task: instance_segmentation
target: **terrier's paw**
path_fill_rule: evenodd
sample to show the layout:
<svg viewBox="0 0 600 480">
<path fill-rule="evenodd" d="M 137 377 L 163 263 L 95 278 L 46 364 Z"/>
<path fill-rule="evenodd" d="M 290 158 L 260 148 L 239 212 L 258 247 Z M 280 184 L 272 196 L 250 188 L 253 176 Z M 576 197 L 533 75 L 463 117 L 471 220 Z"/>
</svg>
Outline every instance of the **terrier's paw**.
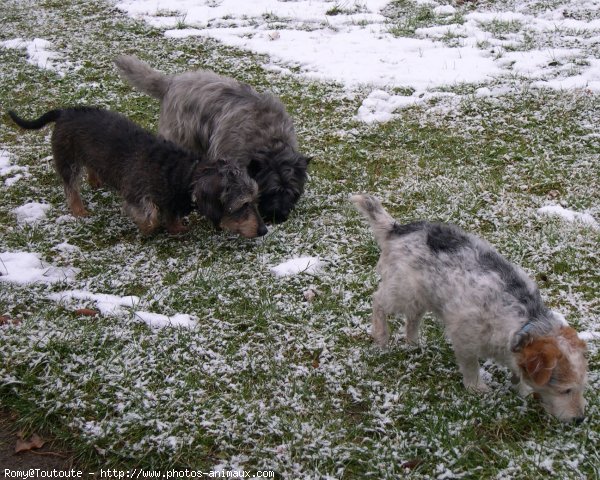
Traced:
<svg viewBox="0 0 600 480">
<path fill-rule="evenodd" d="M 375 341 L 378 345 L 381 348 L 385 349 L 389 346 L 390 336 L 389 332 L 372 332 L 372 335 Z"/>
<path fill-rule="evenodd" d="M 487 393 L 491 391 L 491 388 L 485 383 L 481 380 L 475 383 L 465 383 L 465 387 L 470 391 L 477 394 L 483 394 Z"/>
</svg>

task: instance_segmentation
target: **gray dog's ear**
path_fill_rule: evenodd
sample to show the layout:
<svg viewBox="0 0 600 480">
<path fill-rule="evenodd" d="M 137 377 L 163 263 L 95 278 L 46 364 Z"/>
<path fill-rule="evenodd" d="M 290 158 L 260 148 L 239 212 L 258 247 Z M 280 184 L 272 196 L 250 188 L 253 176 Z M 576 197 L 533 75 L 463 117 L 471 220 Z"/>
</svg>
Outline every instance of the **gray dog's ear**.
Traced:
<svg viewBox="0 0 600 480">
<path fill-rule="evenodd" d="M 215 163 L 216 166 L 218 171 L 220 171 L 224 170 L 228 168 L 229 164 L 225 159 L 219 158 Z"/>
<path fill-rule="evenodd" d="M 512 352 L 518 352 L 528 345 L 533 342 L 533 336 L 524 328 L 515 333 L 512 340 L 510 346 Z"/>
<path fill-rule="evenodd" d="M 223 159 L 219 159 L 216 163 L 217 170 L 220 175 L 231 178 L 234 177 L 240 173 L 240 169 L 234 164 Z"/>
</svg>

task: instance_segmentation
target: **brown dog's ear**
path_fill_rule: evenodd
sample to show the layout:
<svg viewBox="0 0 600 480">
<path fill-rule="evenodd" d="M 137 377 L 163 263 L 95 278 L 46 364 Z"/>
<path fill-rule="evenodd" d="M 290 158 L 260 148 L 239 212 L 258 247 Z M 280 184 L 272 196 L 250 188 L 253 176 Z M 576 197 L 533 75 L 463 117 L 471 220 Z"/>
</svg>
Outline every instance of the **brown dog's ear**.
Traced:
<svg viewBox="0 0 600 480">
<path fill-rule="evenodd" d="M 222 189 L 221 175 L 213 169 L 208 168 L 203 170 L 203 174 L 194 182 L 192 192 L 192 199 L 199 213 L 207 218 L 216 226 L 218 226 L 223 215 L 223 208 L 220 201 L 220 196 Z"/>
<path fill-rule="evenodd" d="M 550 380 L 554 369 L 557 365 L 562 354 L 556 344 L 554 339 L 546 337 L 547 338 L 539 338 L 533 341 L 522 349 L 519 356 L 518 365 L 524 371 L 525 375 L 533 381 L 538 386 L 546 385 Z"/>
</svg>

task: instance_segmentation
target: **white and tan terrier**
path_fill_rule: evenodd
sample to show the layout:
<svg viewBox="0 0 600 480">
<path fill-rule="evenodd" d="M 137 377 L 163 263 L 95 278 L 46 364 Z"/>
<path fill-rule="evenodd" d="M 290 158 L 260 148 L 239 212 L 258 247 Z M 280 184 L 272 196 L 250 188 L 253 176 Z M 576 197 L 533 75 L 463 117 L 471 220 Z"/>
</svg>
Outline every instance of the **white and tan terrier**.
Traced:
<svg viewBox="0 0 600 480">
<path fill-rule="evenodd" d="M 479 375 L 479 359 L 491 358 L 508 367 L 520 381 L 519 390 L 523 395 L 535 391 L 547 412 L 561 420 L 581 422 L 584 418 L 585 402 L 583 395 L 587 377 L 586 345 L 560 315 L 553 312 L 544 305 L 537 286 L 522 269 L 512 264 L 495 251 L 487 242 L 452 225 L 424 221 L 401 225 L 388 214 L 377 199 L 368 195 L 353 195 L 350 200 L 369 222 L 382 252 L 376 267 L 382 280 L 373 298 L 372 335 L 381 346 L 386 346 L 391 338 L 387 318 L 391 314 L 403 314 L 406 318 L 406 341 L 417 344 L 421 317 L 430 311 L 443 321 L 446 334 L 452 344 L 465 387 L 485 392 L 488 388 Z"/>
</svg>

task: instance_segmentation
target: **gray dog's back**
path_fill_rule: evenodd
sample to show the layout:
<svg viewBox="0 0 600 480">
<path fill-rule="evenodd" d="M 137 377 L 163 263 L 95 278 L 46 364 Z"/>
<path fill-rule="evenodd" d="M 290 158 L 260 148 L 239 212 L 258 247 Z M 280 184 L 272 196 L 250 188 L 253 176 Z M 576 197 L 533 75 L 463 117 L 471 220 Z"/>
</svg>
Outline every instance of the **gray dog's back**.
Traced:
<svg viewBox="0 0 600 480">
<path fill-rule="evenodd" d="M 271 93 L 259 93 L 248 85 L 231 78 L 221 76 L 213 72 L 202 70 L 174 75 L 166 75 L 153 69 L 145 63 L 132 56 L 120 56 L 114 61 L 121 76 L 139 90 L 161 100 L 161 113 L 159 121 L 159 133 L 165 138 L 192 150 L 206 153 L 210 160 L 224 159 L 246 166 L 249 160 L 248 151 L 255 151 L 278 142 L 297 150 L 297 141 L 293 124 L 281 101 Z"/>
</svg>

